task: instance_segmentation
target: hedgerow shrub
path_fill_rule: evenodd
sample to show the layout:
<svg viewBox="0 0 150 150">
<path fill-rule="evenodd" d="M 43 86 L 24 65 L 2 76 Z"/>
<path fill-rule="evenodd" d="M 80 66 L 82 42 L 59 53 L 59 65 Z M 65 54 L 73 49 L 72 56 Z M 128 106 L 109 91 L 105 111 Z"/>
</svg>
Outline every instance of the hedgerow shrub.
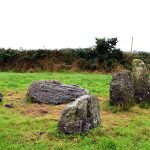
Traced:
<svg viewBox="0 0 150 150">
<path fill-rule="evenodd" d="M 117 38 L 106 39 L 104 38 L 100 39 L 96 38 L 96 44 L 95 48 L 86 48 L 70 49 L 50 50 L 46 49 L 32 50 L 21 50 L 7 49 L 1 48 L 0 51 L 0 71 L 20 71 L 18 72 L 30 71 L 34 72 L 39 71 L 52 71 L 67 70 L 71 70 L 74 68 L 78 69 L 76 70 L 91 71 L 103 71 L 110 72 L 113 70 L 117 70 L 118 66 L 121 66 L 121 68 L 131 69 L 132 65 L 132 60 L 135 58 L 139 58 L 143 60 L 147 65 L 150 70 L 150 53 L 140 52 L 142 53 L 136 53 L 130 54 L 132 53 L 122 52 L 120 49 L 116 48 L 117 40 Z"/>
</svg>

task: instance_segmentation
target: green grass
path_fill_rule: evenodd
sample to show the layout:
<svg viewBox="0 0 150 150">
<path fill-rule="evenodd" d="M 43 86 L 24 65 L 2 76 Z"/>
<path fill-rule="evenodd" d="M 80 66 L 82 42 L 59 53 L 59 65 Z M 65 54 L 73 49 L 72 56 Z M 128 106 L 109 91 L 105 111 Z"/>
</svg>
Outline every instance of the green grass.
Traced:
<svg viewBox="0 0 150 150">
<path fill-rule="evenodd" d="M 0 90 L 4 95 L 4 99 L 0 106 L 0 149 L 5 150 L 102 150 L 145 150 L 150 150 L 150 109 L 143 109 L 137 106 L 133 107 L 129 112 L 123 112 L 113 113 L 107 110 L 104 105 L 109 96 L 109 86 L 111 78 L 111 75 L 92 74 L 84 73 L 79 73 L 64 72 L 60 73 L 0 73 Z M 45 114 L 47 115 L 32 117 L 34 116 L 20 114 L 17 110 L 19 106 L 23 108 L 26 102 L 22 100 L 24 98 L 27 88 L 31 84 L 33 80 L 46 80 L 53 79 L 61 81 L 68 84 L 76 84 L 88 89 L 90 93 L 102 97 L 101 104 L 101 114 L 102 122 L 101 126 L 91 130 L 87 133 L 75 135 L 67 135 L 60 132 L 57 128 L 57 120 L 50 116 L 52 114 Z M 16 107 L 12 109 L 5 108 L 3 104 L 13 102 Z M 21 100 L 13 99 L 13 95 L 9 97 L 7 96 L 11 93 L 16 93 L 21 96 Z M 28 106 L 33 104 L 27 104 Z"/>
<path fill-rule="evenodd" d="M 81 86 L 82 87 L 86 88 L 92 93 L 97 95 L 108 96 L 109 90 L 109 86 L 111 78 L 111 76 L 109 75 L 90 74 L 84 73 L 73 73 L 69 72 L 59 73 L 2 73 L 4 72 L 0 73 L 0 81 L 1 79 L 0 85 L 0 89 L 2 92 L 17 91 L 23 91 L 27 90 L 28 86 L 35 80 L 52 80 L 50 79 L 58 80 L 64 83 L 69 84 L 76 84 Z"/>
</svg>

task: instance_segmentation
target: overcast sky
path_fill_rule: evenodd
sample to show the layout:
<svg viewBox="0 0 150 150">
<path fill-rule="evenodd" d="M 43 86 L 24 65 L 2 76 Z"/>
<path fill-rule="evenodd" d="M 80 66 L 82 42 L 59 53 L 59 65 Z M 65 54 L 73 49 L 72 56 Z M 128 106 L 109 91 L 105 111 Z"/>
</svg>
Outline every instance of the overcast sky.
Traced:
<svg viewBox="0 0 150 150">
<path fill-rule="evenodd" d="M 129 51 L 131 43 L 131 37 L 133 36 L 134 40 L 133 47 L 134 50 L 150 51 L 150 0 L 0 0 L 0 47 L 11 48 L 17 48 L 22 47 L 28 49 L 36 49 L 45 47 L 49 49 L 60 48 L 76 48 L 89 47 L 95 45 L 95 38 L 112 37 L 118 37 L 119 42 L 117 46 L 124 50 Z"/>
</svg>

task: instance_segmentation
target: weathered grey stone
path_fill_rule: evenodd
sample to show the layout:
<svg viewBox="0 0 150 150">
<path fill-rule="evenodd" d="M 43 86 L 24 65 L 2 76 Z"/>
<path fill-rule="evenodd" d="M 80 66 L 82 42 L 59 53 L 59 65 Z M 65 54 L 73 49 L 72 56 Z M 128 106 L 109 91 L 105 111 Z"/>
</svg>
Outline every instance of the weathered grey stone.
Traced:
<svg viewBox="0 0 150 150">
<path fill-rule="evenodd" d="M 98 100 L 95 96 L 85 95 L 77 99 L 73 102 L 69 104 L 68 105 L 64 110 L 60 119 L 58 123 L 58 127 L 62 132 L 67 133 L 80 133 L 85 132 L 99 125 L 100 123 L 100 119 L 99 104 Z"/>
<path fill-rule="evenodd" d="M 110 105 L 120 106 L 120 108 L 124 109 L 122 110 L 127 110 L 132 106 L 134 105 L 134 89 L 133 85 L 134 87 L 133 81 L 132 74 L 131 72 L 127 70 L 124 70 L 120 72 L 113 75 L 112 80 L 110 84 Z"/>
<path fill-rule="evenodd" d="M 140 59 L 134 59 L 132 63 L 132 70 L 134 82 L 135 95 L 134 93 L 135 100 L 137 103 L 144 102 L 150 102 L 150 81 L 148 75 L 148 71 L 146 66 L 144 62 Z"/>
<path fill-rule="evenodd" d="M 83 95 L 89 94 L 89 92 L 85 89 L 78 87 L 80 86 L 73 85 L 69 85 L 61 84 L 60 82 L 52 80 L 48 80 L 50 81 L 37 81 L 32 83 L 28 90 L 27 95 L 27 99 L 33 101 L 33 102 L 49 104 L 53 104 L 57 105 L 58 104 L 67 103 L 73 101 L 77 98 Z"/>
</svg>

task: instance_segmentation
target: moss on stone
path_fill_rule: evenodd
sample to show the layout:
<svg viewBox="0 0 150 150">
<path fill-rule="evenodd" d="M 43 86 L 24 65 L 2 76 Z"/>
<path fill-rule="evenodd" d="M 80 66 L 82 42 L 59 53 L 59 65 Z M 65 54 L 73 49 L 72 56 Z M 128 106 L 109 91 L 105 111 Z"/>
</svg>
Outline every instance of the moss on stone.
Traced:
<svg viewBox="0 0 150 150">
<path fill-rule="evenodd" d="M 140 59 L 134 59 L 132 63 L 132 71 L 134 83 L 134 88 L 135 92 L 134 96 L 137 103 L 150 102 L 150 81 L 148 75 L 148 71 L 146 66 L 144 62 Z"/>
</svg>

